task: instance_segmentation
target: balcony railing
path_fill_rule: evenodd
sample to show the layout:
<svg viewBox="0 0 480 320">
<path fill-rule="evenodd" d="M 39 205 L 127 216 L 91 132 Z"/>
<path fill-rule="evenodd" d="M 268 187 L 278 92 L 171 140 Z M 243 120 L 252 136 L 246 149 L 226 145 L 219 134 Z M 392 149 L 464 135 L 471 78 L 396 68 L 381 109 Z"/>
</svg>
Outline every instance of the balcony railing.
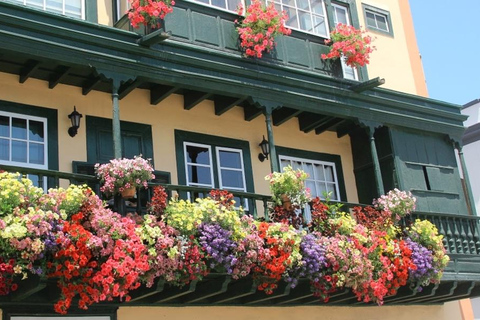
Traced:
<svg viewBox="0 0 480 320">
<path fill-rule="evenodd" d="M 428 285 L 420 292 L 412 289 L 407 286 L 400 289 L 397 295 L 385 297 L 385 304 L 413 304 L 438 303 L 480 295 L 480 217 L 442 213 L 430 213 L 416 212 L 401 221 L 401 225 L 407 225 L 416 219 L 426 219 L 436 225 L 440 233 L 444 235 L 444 245 L 450 257 L 450 262 L 446 268 L 441 283 Z M 194 281 L 189 285 L 181 288 L 173 287 L 164 282 L 158 282 L 151 288 L 142 288 L 132 293 L 132 300 L 129 305 L 161 304 L 212 305 L 226 305 L 231 304 L 281 306 L 318 304 L 320 300 L 311 295 L 309 282 L 305 279 L 300 279 L 296 288 L 292 288 L 290 284 L 281 281 L 277 290 L 271 295 L 266 295 L 262 292 L 258 292 L 256 286 L 251 277 L 235 280 L 226 274 L 212 273 L 200 282 Z M 45 182 L 44 189 L 57 186 L 66 187 L 70 184 L 89 184 L 99 195 L 99 181 L 95 176 L 10 166 L 0 166 L 0 170 L 38 176 L 39 182 Z M 41 278 L 33 278 L 31 284 L 10 297 L 0 298 L 0 305 L 14 301 L 37 301 L 42 304 L 50 304 L 51 300 L 46 300 L 41 292 L 55 290 L 55 283 L 50 280 Z M 244 192 L 234 192 L 235 196 L 252 204 L 247 213 L 259 218 L 264 217 L 268 219 L 267 210 L 271 202 L 271 196 Z M 167 184 L 162 184 L 170 196 L 187 197 L 189 193 L 208 193 L 210 189 Z M 348 288 L 333 294 L 328 305 L 350 305 L 359 303 Z M 126 206 L 122 209 L 139 212 L 144 211 L 146 202 L 150 199 L 152 189 L 138 193 L 139 198 L 135 206 Z M 360 204 L 344 203 L 345 210 Z"/>
</svg>

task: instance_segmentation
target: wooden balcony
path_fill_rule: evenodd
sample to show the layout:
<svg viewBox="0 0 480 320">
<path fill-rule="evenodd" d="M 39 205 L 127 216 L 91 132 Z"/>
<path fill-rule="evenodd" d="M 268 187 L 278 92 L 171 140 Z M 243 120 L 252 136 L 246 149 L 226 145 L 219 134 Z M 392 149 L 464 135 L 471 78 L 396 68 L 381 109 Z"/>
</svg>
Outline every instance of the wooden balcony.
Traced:
<svg viewBox="0 0 480 320">
<path fill-rule="evenodd" d="M 281 306 L 310 305 L 342 306 L 363 305 L 349 289 L 340 290 L 333 294 L 327 304 L 312 295 L 309 280 L 301 279 L 295 287 L 281 280 L 277 289 L 270 296 L 258 290 L 251 276 L 235 280 L 229 274 L 211 273 L 201 281 L 194 281 L 180 288 L 161 281 L 156 281 L 151 288 L 142 287 L 132 292 L 132 300 L 128 302 L 113 301 L 99 304 L 98 308 L 107 308 L 125 305 L 151 306 L 180 305 L 185 306 L 206 305 Z M 428 213 L 416 212 L 400 222 L 404 225 L 415 219 L 426 219 L 435 224 L 440 233 L 444 235 L 444 245 L 450 257 L 450 261 L 445 271 L 441 282 L 424 287 L 421 291 L 413 290 L 407 286 L 401 287 L 396 295 L 385 298 L 385 305 L 410 304 L 436 304 L 469 297 L 480 296 L 480 217 L 442 213 Z M 18 290 L 7 296 L 0 296 L 0 308 L 17 308 L 27 304 L 42 307 L 52 306 L 58 297 L 59 293 L 55 280 L 31 275 L 27 280 L 22 281 Z M 28 169 L 1 165 L 0 170 L 29 174 L 38 176 L 40 181 L 48 181 L 48 187 L 73 183 L 80 184 L 89 183 L 95 191 L 99 189 L 98 181 L 94 176 L 45 170 Z M 270 201 L 270 196 L 250 193 L 233 193 L 238 197 L 249 200 L 258 205 L 250 213 L 255 216 L 262 217 Z M 164 185 L 167 191 L 181 196 L 186 192 L 206 192 L 210 190 L 192 187 L 173 185 Z M 140 200 L 135 208 L 123 207 L 131 211 L 142 211 L 142 204 Z M 349 208 L 356 204 L 346 203 L 344 208 Z"/>
</svg>

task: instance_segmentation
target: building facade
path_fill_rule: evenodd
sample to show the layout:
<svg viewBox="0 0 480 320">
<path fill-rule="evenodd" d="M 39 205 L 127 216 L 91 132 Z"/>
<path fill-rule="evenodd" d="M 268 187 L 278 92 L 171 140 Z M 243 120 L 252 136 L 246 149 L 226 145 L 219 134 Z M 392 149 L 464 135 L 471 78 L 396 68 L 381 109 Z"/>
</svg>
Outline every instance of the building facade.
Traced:
<svg viewBox="0 0 480 320">
<path fill-rule="evenodd" d="M 159 182 L 183 186 L 227 189 L 234 192 L 268 195 L 269 189 L 264 176 L 289 164 L 310 172 L 309 186 L 315 196 L 330 192 L 332 201 L 369 204 L 375 198 L 394 188 L 411 191 L 418 199 L 417 216 L 431 219 L 446 236 L 445 244 L 452 259 L 443 281 L 419 293 L 403 292 L 382 308 L 348 308 L 356 301 L 342 296 L 330 306 L 284 290 L 281 295 L 263 299 L 248 284 L 230 285 L 220 281 L 179 292 L 160 292 L 157 303 L 147 299 L 128 304 L 109 304 L 90 309 L 89 315 L 122 320 L 138 317 L 213 318 L 259 318 L 263 312 L 279 318 L 295 317 L 345 319 L 385 319 L 462 319 L 462 308 L 456 300 L 480 294 L 480 248 L 478 222 L 468 204 L 468 184 L 462 185 L 454 151 L 461 145 L 464 118 L 459 106 L 429 99 L 417 46 L 408 1 L 384 0 L 312 0 L 305 4 L 286 2 L 276 4 L 291 14 L 287 24 L 292 30 L 292 35 L 278 37 L 276 49 L 262 58 L 246 58 L 240 49 L 235 24 L 237 3 L 233 1 L 177 1 L 172 13 L 165 18 L 164 29 L 150 33 L 142 28 L 132 29 L 125 14 L 129 4 L 124 0 L 81 0 L 35 1 L 0 1 L 0 166 L 40 170 L 30 176 L 38 183 L 52 187 L 51 181 L 37 173 L 42 171 L 93 174 L 93 165 L 115 158 L 139 155 L 152 159 Z M 324 41 L 338 21 L 363 27 L 375 37 L 376 49 L 367 68 L 352 69 L 338 61 L 324 61 L 319 56 L 329 50 Z M 18 300 L 0 296 L 4 320 L 52 314 L 40 292 Z M 71 137 L 69 116 L 75 107 L 83 116 L 76 134 Z M 271 147 L 268 160 L 260 161 L 258 156 L 263 136 Z M 248 211 L 261 216 L 263 212 L 258 200 L 244 203 Z M 86 315 L 82 310 L 72 315 Z"/>
</svg>

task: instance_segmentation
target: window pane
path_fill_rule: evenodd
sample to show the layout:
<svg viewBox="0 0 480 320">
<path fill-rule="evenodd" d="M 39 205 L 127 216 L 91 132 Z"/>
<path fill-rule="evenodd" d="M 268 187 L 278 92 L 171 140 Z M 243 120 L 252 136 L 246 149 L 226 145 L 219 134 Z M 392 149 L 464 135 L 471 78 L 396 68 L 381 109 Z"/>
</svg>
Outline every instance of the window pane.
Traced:
<svg viewBox="0 0 480 320">
<path fill-rule="evenodd" d="M 327 183 L 327 191 L 329 194 L 330 200 L 339 200 L 336 191 L 335 185 L 330 183 Z"/>
<path fill-rule="evenodd" d="M 187 146 L 187 162 L 190 163 L 194 163 L 210 165 L 210 158 L 209 149 L 204 147 L 192 146 Z"/>
<path fill-rule="evenodd" d="M 61 0 L 47 0 L 46 3 L 46 9 L 49 11 L 63 13 L 63 5 Z"/>
<path fill-rule="evenodd" d="M 31 120 L 29 123 L 29 140 L 33 141 L 44 142 L 44 126 L 43 122 L 35 121 Z"/>
<path fill-rule="evenodd" d="M 289 165 L 291 165 L 291 161 L 289 160 L 282 159 L 281 162 L 281 167 L 282 169 L 288 166 Z"/>
<path fill-rule="evenodd" d="M 287 8 L 283 9 L 285 10 L 288 16 L 288 20 L 286 21 L 286 25 L 293 28 L 298 28 L 298 22 L 296 12 L 296 10 L 291 8 Z"/>
<path fill-rule="evenodd" d="M 9 137 L 10 135 L 10 130 L 9 117 L 0 116 L 0 136 L 5 137 Z"/>
<path fill-rule="evenodd" d="M 366 14 L 367 21 L 366 21 L 368 26 L 374 27 L 375 28 L 377 27 L 375 19 L 375 15 L 372 13 L 367 11 Z"/>
<path fill-rule="evenodd" d="M 234 152 L 221 150 L 220 152 L 219 150 L 220 163 L 220 167 L 225 168 L 238 168 L 238 169 L 242 168 L 241 158 L 241 154 L 238 152 Z"/>
<path fill-rule="evenodd" d="M 227 9 L 231 11 L 235 11 L 237 8 L 241 3 L 241 1 L 239 0 L 227 0 L 228 9 L 227 7 Z"/>
<path fill-rule="evenodd" d="M 27 5 L 36 6 L 34 7 L 39 7 L 43 8 L 43 0 L 27 0 L 26 3 Z"/>
<path fill-rule="evenodd" d="M 25 119 L 13 118 L 12 119 L 12 137 L 14 138 L 27 140 L 27 131 L 26 129 L 27 127 L 27 122 Z"/>
<path fill-rule="evenodd" d="M 377 20 L 376 18 L 378 28 L 385 31 L 389 31 L 388 30 L 387 22 L 385 17 L 380 15 L 376 15 Z"/>
<path fill-rule="evenodd" d="M 323 165 L 319 164 L 315 164 L 315 179 L 318 180 L 324 181 L 325 180 L 325 176 L 324 172 Z"/>
<path fill-rule="evenodd" d="M 210 168 L 209 167 L 205 167 L 190 165 L 188 165 L 188 182 L 191 183 L 196 183 L 208 185 L 212 185 L 211 174 Z"/>
<path fill-rule="evenodd" d="M 282 3 L 287 6 L 291 7 L 295 7 L 295 0 L 281 0 Z"/>
<path fill-rule="evenodd" d="M 311 196 L 314 197 L 319 196 L 322 194 L 318 194 L 317 191 L 315 183 L 313 180 L 306 180 L 306 187 L 310 189 Z"/>
<path fill-rule="evenodd" d="M 309 7 L 309 1 L 307 0 L 297 0 L 297 6 L 300 10 L 301 9 L 309 11 L 310 10 Z"/>
<path fill-rule="evenodd" d="M 335 17 L 336 19 L 335 24 L 337 24 L 341 23 L 347 25 L 348 23 L 347 17 L 347 13 L 345 9 L 343 8 L 335 7 Z"/>
<path fill-rule="evenodd" d="M 83 17 L 82 16 L 82 0 L 66 0 L 65 3 L 65 14 L 71 16 L 79 18 Z M 124 5 L 123 8 L 125 8 L 122 12 L 122 13 L 126 12 L 126 9 Z"/>
<path fill-rule="evenodd" d="M 326 191 L 327 191 L 325 184 L 321 182 L 317 182 L 316 184 L 317 192 L 318 196 L 322 198 L 322 199 L 326 198 L 324 196 Z"/>
<path fill-rule="evenodd" d="M 312 12 L 320 15 L 324 15 L 323 5 L 323 1 L 321 0 L 315 0 L 311 2 L 312 8 Z"/>
<path fill-rule="evenodd" d="M 305 171 L 311 179 L 314 179 L 313 164 L 311 163 L 304 163 L 303 167 L 303 171 Z"/>
<path fill-rule="evenodd" d="M 299 12 L 299 17 L 300 29 L 310 32 L 314 31 L 312 29 L 311 16 L 308 12 L 300 11 Z"/>
<path fill-rule="evenodd" d="M 9 160 L 9 155 L 10 151 L 9 144 L 9 140 L 5 139 L 0 139 L 0 160 Z"/>
<path fill-rule="evenodd" d="M 221 176 L 223 187 L 228 189 L 229 187 L 233 188 L 244 189 L 243 179 L 243 175 L 241 171 L 225 170 L 221 170 Z"/>
<path fill-rule="evenodd" d="M 22 141 L 12 141 L 12 161 L 22 162 L 26 163 L 27 161 L 27 143 Z"/>
<path fill-rule="evenodd" d="M 226 9 L 226 4 L 224 0 L 212 0 L 212 5 L 218 7 Z"/>
<path fill-rule="evenodd" d="M 44 164 L 44 145 L 42 144 L 34 143 L 30 143 L 29 150 L 29 162 L 35 164 Z"/>
<path fill-rule="evenodd" d="M 334 182 L 334 178 L 333 167 L 331 166 L 325 166 L 325 181 L 332 182 Z"/>
<path fill-rule="evenodd" d="M 325 35 L 327 34 L 326 29 L 325 19 L 323 17 L 317 16 L 313 16 L 314 24 L 314 32 L 321 35 Z"/>
</svg>

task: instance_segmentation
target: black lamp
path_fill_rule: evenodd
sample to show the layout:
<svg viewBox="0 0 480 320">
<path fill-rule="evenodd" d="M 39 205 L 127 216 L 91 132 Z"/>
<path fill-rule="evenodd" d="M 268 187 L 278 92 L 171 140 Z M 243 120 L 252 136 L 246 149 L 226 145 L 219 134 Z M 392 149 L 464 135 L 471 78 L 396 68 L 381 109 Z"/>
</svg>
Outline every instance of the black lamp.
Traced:
<svg viewBox="0 0 480 320">
<path fill-rule="evenodd" d="M 74 110 L 70 115 L 69 113 L 68 117 L 70 120 L 72 125 L 68 130 L 68 134 L 72 137 L 74 137 L 77 133 L 77 131 L 80 125 L 80 120 L 83 116 L 83 115 L 76 111 L 76 107 L 74 105 Z"/>
<path fill-rule="evenodd" d="M 259 145 L 261 147 L 262 153 L 259 153 L 258 157 L 261 162 L 263 162 L 266 158 L 268 161 L 268 156 L 270 152 L 270 147 L 268 142 L 263 135 L 263 139 Z"/>
</svg>

